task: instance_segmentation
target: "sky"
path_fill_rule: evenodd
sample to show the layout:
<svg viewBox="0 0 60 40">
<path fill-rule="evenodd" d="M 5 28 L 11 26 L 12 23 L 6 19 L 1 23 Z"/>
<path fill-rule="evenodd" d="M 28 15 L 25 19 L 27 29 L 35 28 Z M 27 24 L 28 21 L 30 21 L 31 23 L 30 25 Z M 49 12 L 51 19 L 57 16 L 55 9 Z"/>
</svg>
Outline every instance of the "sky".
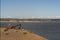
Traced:
<svg viewBox="0 0 60 40">
<path fill-rule="evenodd" d="M 1 18 L 60 18 L 60 0 L 2 0 L 0 1 L 1 3 Z"/>
</svg>

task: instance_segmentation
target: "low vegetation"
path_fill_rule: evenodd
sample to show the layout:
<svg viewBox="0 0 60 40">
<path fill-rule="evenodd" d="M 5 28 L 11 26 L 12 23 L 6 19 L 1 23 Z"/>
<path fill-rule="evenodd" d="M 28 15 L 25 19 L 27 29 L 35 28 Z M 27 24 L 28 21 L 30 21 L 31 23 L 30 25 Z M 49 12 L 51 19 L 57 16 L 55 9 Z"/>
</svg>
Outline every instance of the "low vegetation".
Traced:
<svg viewBox="0 0 60 40">
<path fill-rule="evenodd" d="M 5 29 L 4 32 L 7 32 L 8 30 L 9 29 Z"/>
<path fill-rule="evenodd" d="M 28 32 L 24 32 L 22 33 L 26 35 L 27 33 Z"/>
</svg>

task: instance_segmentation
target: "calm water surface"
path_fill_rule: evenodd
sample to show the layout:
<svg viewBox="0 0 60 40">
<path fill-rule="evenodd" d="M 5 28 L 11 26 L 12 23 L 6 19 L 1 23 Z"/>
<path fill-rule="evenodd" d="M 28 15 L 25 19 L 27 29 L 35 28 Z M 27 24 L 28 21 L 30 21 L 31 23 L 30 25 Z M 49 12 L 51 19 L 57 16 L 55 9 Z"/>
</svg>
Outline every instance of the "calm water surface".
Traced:
<svg viewBox="0 0 60 40">
<path fill-rule="evenodd" d="M 48 39 L 49 40 L 60 40 L 60 22 L 23 22 L 21 23 L 23 28 L 31 31 L 34 32 L 34 33 L 44 37 Z M 6 22 L 0 22 L 1 25 L 0 26 L 4 27 L 8 27 L 6 26 L 10 23 Z M 9 22 L 13 25 L 16 25 L 18 23 L 14 22 Z"/>
</svg>

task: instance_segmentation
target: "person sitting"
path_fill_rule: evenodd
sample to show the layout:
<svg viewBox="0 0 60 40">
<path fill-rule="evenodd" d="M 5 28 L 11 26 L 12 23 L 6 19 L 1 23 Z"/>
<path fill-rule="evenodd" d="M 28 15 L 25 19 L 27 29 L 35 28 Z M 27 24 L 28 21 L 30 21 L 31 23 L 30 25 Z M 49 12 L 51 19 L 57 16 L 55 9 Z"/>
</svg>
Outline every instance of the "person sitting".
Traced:
<svg viewBox="0 0 60 40">
<path fill-rule="evenodd" d="M 21 29 L 22 29 L 22 28 L 21 24 L 18 24 L 17 26 L 16 24 L 16 28 Z"/>
<path fill-rule="evenodd" d="M 10 24 L 8 24 L 7 29 L 11 29 L 12 25 Z"/>
</svg>

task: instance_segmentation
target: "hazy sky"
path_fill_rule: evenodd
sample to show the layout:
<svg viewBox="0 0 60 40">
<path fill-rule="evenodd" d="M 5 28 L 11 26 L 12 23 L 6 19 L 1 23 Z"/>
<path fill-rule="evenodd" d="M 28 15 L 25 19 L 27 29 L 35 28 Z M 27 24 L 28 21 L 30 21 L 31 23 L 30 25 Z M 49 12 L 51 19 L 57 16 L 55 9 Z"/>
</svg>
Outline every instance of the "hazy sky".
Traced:
<svg viewBox="0 0 60 40">
<path fill-rule="evenodd" d="M 49 17 L 54 17 L 52 18 L 56 17 L 60 17 L 60 0 L 1 0 L 1 17 L 4 18 L 12 17 L 13 18 L 35 18 L 33 17 L 37 18 L 42 17 L 44 18 Z"/>
</svg>

